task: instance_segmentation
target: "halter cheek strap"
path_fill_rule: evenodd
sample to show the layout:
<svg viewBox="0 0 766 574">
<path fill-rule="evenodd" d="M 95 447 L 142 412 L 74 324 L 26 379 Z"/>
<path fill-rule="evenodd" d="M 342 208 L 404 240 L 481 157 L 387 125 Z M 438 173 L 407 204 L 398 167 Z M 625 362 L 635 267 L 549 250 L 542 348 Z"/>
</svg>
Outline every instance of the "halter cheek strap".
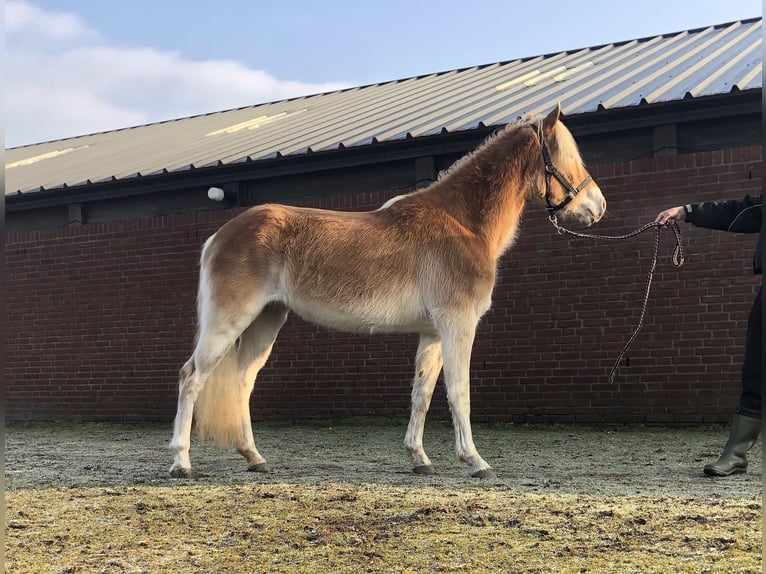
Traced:
<svg viewBox="0 0 766 574">
<path fill-rule="evenodd" d="M 572 185 L 570 181 L 553 165 L 548 149 L 542 134 L 542 126 L 539 122 L 536 126 L 530 124 L 530 128 L 534 131 L 540 141 L 542 154 L 545 166 L 545 177 L 546 183 L 545 200 L 550 217 L 555 217 L 555 212 L 561 210 L 573 200 L 577 195 L 581 191 L 592 181 L 592 177 L 589 175 L 577 186 Z M 566 189 L 567 195 L 562 201 L 555 205 L 551 202 L 550 187 L 551 177 L 555 177 L 560 184 Z"/>
</svg>

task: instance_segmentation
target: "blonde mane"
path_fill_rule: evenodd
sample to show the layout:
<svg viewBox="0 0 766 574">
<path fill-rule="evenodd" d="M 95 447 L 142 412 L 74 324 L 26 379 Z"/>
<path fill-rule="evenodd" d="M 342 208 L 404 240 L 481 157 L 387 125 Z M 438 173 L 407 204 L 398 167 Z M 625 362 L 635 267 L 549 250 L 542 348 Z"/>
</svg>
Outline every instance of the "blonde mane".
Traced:
<svg viewBox="0 0 766 574">
<path fill-rule="evenodd" d="M 514 121 L 507 124 L 490 135 L 486 137 L 480 145 L 472 151 L 461 157 L 447 168 L 439 173 L 436 181 L 439 182 L 449 177 L 465 165 L 473 162 L 479 154 L 488 148 L 494 146 L 500 138 L 506 138 L 510 135 L 515 133 L 521 129 L 529 126 L 535 119 L 535 115 L 530 113 Z"/>
<path fill-rule="evenodd" d="M 557 122 L 555 126 L 556 133 L 555 136 L 555 148 L 551 150 L 555 161 L 558 160 L 562 163 L 574 162 L 582 168 L 584 168 L 585 164 L 576 141 L 567 127 L 562 122 Z"/>
</svg>

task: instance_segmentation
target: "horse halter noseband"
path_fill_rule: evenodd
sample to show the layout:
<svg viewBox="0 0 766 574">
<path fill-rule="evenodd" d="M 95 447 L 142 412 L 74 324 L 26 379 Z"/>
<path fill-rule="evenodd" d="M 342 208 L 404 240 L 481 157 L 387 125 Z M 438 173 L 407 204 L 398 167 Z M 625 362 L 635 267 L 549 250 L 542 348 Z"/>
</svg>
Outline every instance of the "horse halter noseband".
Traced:
<svg viewBox="0 0 766 574">
<path fill-rule="evenodd" d="M 577 195 L 581 191 L 593 180 L 589 174 L 578 186 L 574 186 L 552 163 L 548 149 L 542 134 L 542 123 L 538 122 L 536 126 L 532 124 L 529 126 L 536 134 L 541 145 L 542 154 L 545 166 L 545 175 L 546 187 L 544 196 L 549 214 L 549 218 L 555 219 L 555 212 L 561 210 L 573 200 Z M 550 185 L 552 177 L 554 176 L 567 192 L 567 196 L 559 203 L 554 205 L 551 201 Z"/>
</svg>

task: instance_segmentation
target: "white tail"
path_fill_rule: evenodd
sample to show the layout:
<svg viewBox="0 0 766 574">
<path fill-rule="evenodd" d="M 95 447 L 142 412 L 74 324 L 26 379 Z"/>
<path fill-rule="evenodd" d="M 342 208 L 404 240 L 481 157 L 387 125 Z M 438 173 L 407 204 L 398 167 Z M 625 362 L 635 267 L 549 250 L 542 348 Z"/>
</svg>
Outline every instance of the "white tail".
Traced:
<svg viewBox="0 0 766 574">
<path fill-rule="evenodd" d="M 245 439 L 243 427 L 250 422 L 244 420 L 243 400 L 249 404 L 249 390 L 240 379 L 237 363 L 237 347 L 233 344 L 214 368 L 205 382 L 194 406 L 194 419 L 197 433 L 200 439 L 212 438 L 217 446 L 224 448 L 241 445 Z"/>
</svg>

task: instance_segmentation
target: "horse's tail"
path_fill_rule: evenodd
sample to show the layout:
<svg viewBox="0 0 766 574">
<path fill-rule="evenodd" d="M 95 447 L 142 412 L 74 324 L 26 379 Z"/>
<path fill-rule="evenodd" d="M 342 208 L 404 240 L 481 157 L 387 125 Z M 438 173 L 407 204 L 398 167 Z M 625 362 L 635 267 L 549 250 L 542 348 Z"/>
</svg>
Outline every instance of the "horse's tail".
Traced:
<svg viewBox="0 0 766 574">
<path fill-rule="evenodd" d="M 243 444 L 246 410 L 249 406 L 249 395 L 245 386 L 241 384 L 240 376 L 237 364 L 237 347 L 235 343 L 229 348 L 209 375 L 204 384 L 196 401 L 194 409 L 194 417 L 197 433 L 200 439 L 212 438 L 217 446 L 224 448 Z"/>
</svg>

